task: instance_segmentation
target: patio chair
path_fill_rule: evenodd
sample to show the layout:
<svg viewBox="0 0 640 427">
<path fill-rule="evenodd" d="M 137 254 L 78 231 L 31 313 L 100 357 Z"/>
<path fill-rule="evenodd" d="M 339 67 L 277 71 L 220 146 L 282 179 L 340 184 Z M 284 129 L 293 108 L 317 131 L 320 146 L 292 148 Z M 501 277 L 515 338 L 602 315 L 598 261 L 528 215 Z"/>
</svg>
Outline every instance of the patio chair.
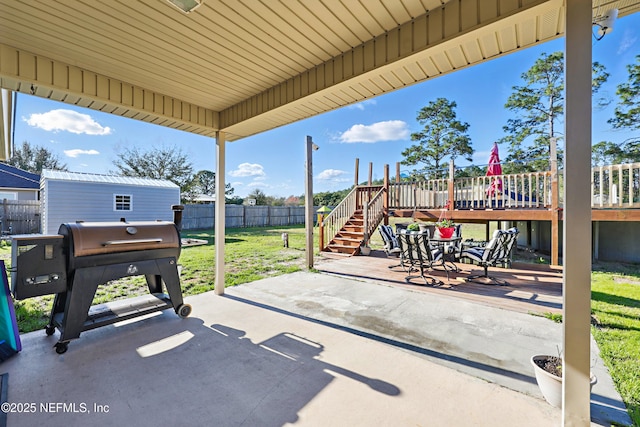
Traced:
<svg viewBox="0 0 640 427">
<path fill-rule="evenodd" d="M 387 256 L 400 256 L 401 252 L 402 252 L 399 245 L 398 240 L 393 231 L 392 227 L 388 225 L 381 224 L 378 228 L 380 234 L 383 240 L 384 244 L 384 250 Z"/>
<path fill-rule="evenodd" d="M 399 264 L 390 265 L 388 268 L 392 268 L 401 267 L 404 271 L 409 272 L 409 264 L 405 247 L 401 243 L 398 237 L 393 232 L 393 227 L 386 225 L 380 225 L 378 229 L 384 242 L 384 250 L 388 257 L 395 256 L 399 258 Z"/>
<path fill-rule="evenodd" d="M 405 277 L 405 282 L 410 283 L 411 279 L 420 277 L 424 280 L 426 284 L 435 285 L 437 284 L 442 285 L 442 281 L 431 276 L 425 274 L 425 271 L 432 270 L 435 262 L 440 262 L 443 255 L 439 249 L 434 249 L 430 246 L 428 233 L 410 233 L 401 231 L 398 238 L 400 244 L 406 254 L 406 263 L 409 275 Z M 418 275 L 411 275 L 413 271 L 421 273 Z"/>
<path fill-rule="evenodd" d="M 480 266 L 484 268 L 484 274 L 478 275 L 471 275 L 465 278 L 466 281 L 483 284 L 510 285 L 505 281 L 488 275 L 488 267 L 494 267 L 498 264 L 506 265 L 507 267 L 511 267 L 511 253 L 516 242 L 519 231 L 516 227 L 505 230 L 496 230 L 493 235 L 492 239 L 483 247 L 476 246 L 463 248 L 460 254 L 460 259 L 467 258 L 474 260 Z M 479 278 L 490 279 L 489 284 L 485 281 L 478 281 Z"/>
</svg>

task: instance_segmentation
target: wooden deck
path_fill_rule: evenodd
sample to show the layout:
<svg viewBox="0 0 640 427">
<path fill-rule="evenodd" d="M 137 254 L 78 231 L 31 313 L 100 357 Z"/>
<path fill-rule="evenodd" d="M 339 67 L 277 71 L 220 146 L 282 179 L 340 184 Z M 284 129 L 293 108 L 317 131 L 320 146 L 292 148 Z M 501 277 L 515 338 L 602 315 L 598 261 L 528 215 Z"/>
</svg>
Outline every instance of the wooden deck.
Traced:
<svg viewBox="0 0 640 427">
<path fill-rule="evenodd" d="M 512 269 L 490 268 L 490 274 L 509 283 L 507 286 L 487 285 L 465 282 L 464 277 L 470 274 L 482 274 L 482 268 L 475 265 L 458 263 L 461 273 L 450 273 L 449 281 L 444 271 L 434 270 L 431 275 L 445 282 L 439 286 L 426 286 L 421 278 L 414 279 L 408 284 L 404 279 L 408 274 L 399 267 L 391 268 L 388 267 L 398 263 L 398 258 L 388 258 L 383 251 L 373 250 L 370 256 L 356 256 L 348 257 L 329 254 L 322 254 L 315 267 L 322 272 L 359 280 L 372 281 L 379 284 L 397 287 L 417 292 L 422 292 L 463 299 L 477 303 L 523 313 L 562 313 L 562 270 L 545 265 L 514 263 Z"/>
</svg>

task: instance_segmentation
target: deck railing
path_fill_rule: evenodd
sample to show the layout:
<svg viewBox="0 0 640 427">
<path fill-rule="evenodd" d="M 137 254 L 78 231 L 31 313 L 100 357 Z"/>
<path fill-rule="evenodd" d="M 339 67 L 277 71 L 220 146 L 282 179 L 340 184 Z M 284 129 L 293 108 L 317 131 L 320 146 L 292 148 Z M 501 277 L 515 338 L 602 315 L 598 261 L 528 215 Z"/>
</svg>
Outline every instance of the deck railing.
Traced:
<svg viewBox="0 0 640 427">
<path fill-rule="evenodd" d="M 640 163 L 632 163 L 628 164 L 623 164 L 603 166 L 592 168 L 592 179 L 591 183 L 592 205 L 593 208 L 640 208 Z"/>
<path fill-rule="evenodd" d="M 325 245 L 331 241 L 354 213 L 357 205 L 357 200 L 358 188 L 354 187 L 342 201 L 334 208 L 330 214 L 325 217 L 320 228 L 319 242 L 320 250 L 324 249 Z"/>
<path fill-rule="evenodd" d="M 377 215 L 377 201 L 372 205 L 369 203 L 375 198 L 384 199 L 378 196 L 382 192 L 383 186 L 358 186 L 353 188 L 345 198 L 332 211 L 322 222 L 321 233 L 319 237 L 321 251 L 332 240 L 357 210 L 362 209 L 364 210 L 365 206 L 369 206 L 369 214 L 370 222 L 375 219 Z"/>
<path fill-rule="evenodd" d="M 438 179 L 425 181 L 392 183 L 389 184 L 389 199 L 390 207 L 397 209 L 428 209 L 445 207 L 448 199 L 448 179 Z"/>
<path fill-rule="evenodd" d="M 385 191 L 381 186 L 371 200 L 363 205 L 363 218 L 364 242 L 367 243 L 371 235 L 375 230 L 375 229 L 382 219 L 384 214 L 384 199 Z"/>
<path fill-rule="evenodd" d="M 454 199 L 456 208 L 523 208 L 527 209 L 542 208 L 548 208 L 551 204 L 551 171 L 534 172 L 493 176 L 485 176 L 470 178 L 462 178 L 454 180 Z M 502 191 L 490 191 L 493 181 L 495 186 Z"/>
<path fill-rule="evenodd" d="M 514 174 L 506 174 L 493 177 L 485 176 L 469 178 L 457 178 L 453 180 L 454 209 L 492 208 L 526 209 L 550 208 L 552 201 L 552 173 L 549 171 Z M 592 208 L 640 208 L 640 163 L 601 166 L 592 168 Z M 427 180 L 429 181 L 391 183 L 389 189 L 389 198 L 390 208 L 399 209 L 438 209 L 447 206 L 449 179 Z M 494 178 L 502 181 L 502 191 L 492 193 L 488 191 Z M 559 188 L 563 189 L 563 172 L 559 170 Z M 563 205 L 563 196 L 558 194 L 559 206 Z"/>
<path fill-rule="evenodd" d="M 548 208 L 551 203 L 551 171 L 501 175 L 489 177 L 485 176 L 469 178 L 458 178 L 453 180 L 454 209 L 503 207 L 508 208 Z M 390 207 L 397 209 L 436 209 L 445 207 L 449 198 L 449 179 L 439 179 L 419 182 L 401 183 L 390 183 L 389 195 Z M 493 180 L 501 180 L 501 190 L 492 193 L 488 191 Z"/>
</svg>

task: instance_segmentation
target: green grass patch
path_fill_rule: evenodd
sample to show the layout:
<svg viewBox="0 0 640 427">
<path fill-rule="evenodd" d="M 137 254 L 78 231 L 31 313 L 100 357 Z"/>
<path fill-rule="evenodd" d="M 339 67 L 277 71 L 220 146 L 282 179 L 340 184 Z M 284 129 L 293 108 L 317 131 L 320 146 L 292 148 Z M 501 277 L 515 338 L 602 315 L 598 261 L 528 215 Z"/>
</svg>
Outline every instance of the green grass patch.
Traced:
<svg viewBox="0 0 640 427">
<path fill-rule="evenodd" d="M 562 314 L 556 313 L 546 312 L 542 313 L 530 312 L 529 314 L 533 315 L 534 316 L 543 317 L 553 321 L 557 323 L 562 323 Z"/>
<path fill-rule="evenodd" d="M 597 323 L 592 329 L 592 333 L 598 345 L 602 357 L 610 372 L 617 389 L 626 405 L 635 426 L 640 426 L 640 281 L 638 266 L 617 265 L 614 272 L 596 271 L 592 272 L 592 314 Z M 619 275 L 620 271 L 626 271 L 630 275 Z"/>
</svg>

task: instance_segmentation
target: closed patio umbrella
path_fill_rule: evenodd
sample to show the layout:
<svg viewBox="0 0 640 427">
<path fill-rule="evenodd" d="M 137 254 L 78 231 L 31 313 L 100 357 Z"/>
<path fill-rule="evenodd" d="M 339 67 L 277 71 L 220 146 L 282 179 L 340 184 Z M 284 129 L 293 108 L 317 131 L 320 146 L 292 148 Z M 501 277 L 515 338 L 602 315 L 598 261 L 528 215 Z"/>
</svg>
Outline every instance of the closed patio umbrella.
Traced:
<svg viewBox="0 0 640 427">
<path fill-rule="evenodd" d="M 486 176 L 498 176 L 502 175 L 502 169 L 501 167 L 497 143 L 494 142 L 494 145 L 491 151 Z M 498 193 L 502 192 L 502 182 L 501 178 L 497 177 L 498 178 L 493 178 L 487 190 L 487 196 L 492 197 Z"/>
</svg>

